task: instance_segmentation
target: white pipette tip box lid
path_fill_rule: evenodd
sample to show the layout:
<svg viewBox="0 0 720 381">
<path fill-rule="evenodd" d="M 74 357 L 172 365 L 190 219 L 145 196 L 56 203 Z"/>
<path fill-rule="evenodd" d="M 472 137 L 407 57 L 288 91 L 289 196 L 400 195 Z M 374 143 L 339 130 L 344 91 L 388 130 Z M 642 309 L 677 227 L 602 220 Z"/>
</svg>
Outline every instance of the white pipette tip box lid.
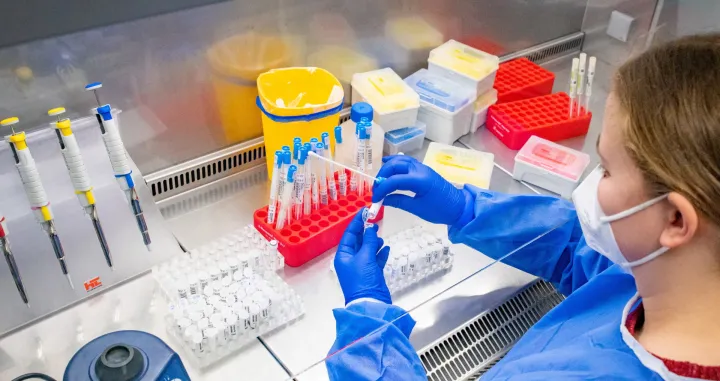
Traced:
<svg viewBox="0 0 720 381">
<path fill-rule="evenodd" d="M 373 107 L 374 113 L 373 121 L 382 127 L 385 132 L 405 127 L 413 124 L 417 118 L 420 102 L 418 94 L 409 86 L 390 68 L 385 68 L 368 72 L 354 74 L 352 78 L 352 103 L 367 102 Z"/>
<path fill-rule="evenodd" d="M 465 184 L 473 185 L 485 189 L 489 189 L 494 163 L 494 155 L 490 153 L 461 148 L 432 142 L 429 146 L 424 159 L 423 163 L 433 169 L 446 179 L 455 185 L 461 187 Z"/>
<path fill-rule="evenodd" d="M 533 135 L 516 155 L 513 176 L 516 180 L 521 180 L 558 194 L 566 198 L 570 198 L 573 191 L 579 183 L 583 173 L 589 164 L 590 158 L 588 154 L 574 150 Z"/>
</svg>

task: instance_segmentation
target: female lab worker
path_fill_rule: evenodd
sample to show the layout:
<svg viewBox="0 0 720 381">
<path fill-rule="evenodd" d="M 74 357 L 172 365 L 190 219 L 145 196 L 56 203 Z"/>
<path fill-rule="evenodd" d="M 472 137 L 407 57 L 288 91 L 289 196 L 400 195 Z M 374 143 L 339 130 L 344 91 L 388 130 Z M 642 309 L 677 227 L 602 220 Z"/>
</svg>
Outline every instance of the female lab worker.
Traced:
<svg viewBox="0 0 720 381">
<path fill-rule="evenodd" d="M 572 203 L 554 197 L 533 195 L 508 195 L 468 186 L 458 190 L 431 169 L 407 156 L 386 157 L 379 175 L 388 179 L 374 187 L 373 200 L 408 211 L 427 221 L 447 225 L 451 242 L 466 244 L 491 257 L 500 258 L 547 231 L 551 231 L 507 258 L 504 262 L 554 283 L 567 298 L 533 326 L 504 358 L 483 379 L 543 380 L 571 379 L 720 380 L 720 34 L 688 37 L 650 50 L 620 67 L 607 102 L 598 149 L 602 166 L 591 172 L 573 194 Z M 348 306 L 335 311 L 338 335 L 326 365 L 333 380 L 425 380 L 423 369 L 408 339 L 414 323 L 410 317 L 394 320 L 405 312 L 393 305 L 381 271 L 388 254 L 373 228 L 362 234 L 362 224 L 356 219 L 346 232 L 334 263 Z M 414 197 L 391 193 L 397 190 L 413 191 Z"/>
</svg>

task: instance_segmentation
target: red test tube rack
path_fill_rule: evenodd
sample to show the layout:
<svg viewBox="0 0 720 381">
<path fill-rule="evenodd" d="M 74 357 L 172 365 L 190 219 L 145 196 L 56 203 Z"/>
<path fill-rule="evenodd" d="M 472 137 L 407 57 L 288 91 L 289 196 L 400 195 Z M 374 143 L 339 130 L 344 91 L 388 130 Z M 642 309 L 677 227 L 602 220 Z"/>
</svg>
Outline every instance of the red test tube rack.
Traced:
<svg viewBox="0 0 720 381">
<path fill-rule="evenodd" d="M 496 76 L 494 87 L 498 92 L 498 99 L 497 104 L 521 100 L 549 94 L 552 93 L 555 77 L 554 73 L 547 70 L 534 63 L 526 58 L 520 58 L 500 64 Z"/>
<path fill-rule="evenodd" d="M 319 209 L 313 210 L 311 214 L 298 220 L 294 220 L 280 230 L 275 229 L 274 224 L 267 224 L 267 215 L 268 205 L 256 210 L 253 217 L 255 228 L 268 240 L 278 240 L 278 251 L 284 256 L 286 265 L 293 267 L 300 266 L 337 245 L 351 220 L 362 207 L 369 207 L 371 203 L 371 192 L 367 191 L 363 198 L 356 193 L 348 191 L 347 196 L 338 196 L 338 201 L 332 201 L 327 205 L 322 205 Z M 376 222 L 382 219 L 384 215 L 384 207 L 381 207 L 376 218 L 371 222 Z M 349 179 L 350 172 L 346 171 Z"/>
<path fill-rule="evenodd" d="M 492 105 L 489 109 L 486 127 L 508 147 L 515 150 L 520 149 L 528 140 L 533 135 L 552 141 L 558 141 L 586 134 L 589 128 L 592 115 L 576 103 L 575 109 L 579 113 L 570 117 L 570 98 L 566 93 L 561 92 L 514 102 Z"/>
</svg>

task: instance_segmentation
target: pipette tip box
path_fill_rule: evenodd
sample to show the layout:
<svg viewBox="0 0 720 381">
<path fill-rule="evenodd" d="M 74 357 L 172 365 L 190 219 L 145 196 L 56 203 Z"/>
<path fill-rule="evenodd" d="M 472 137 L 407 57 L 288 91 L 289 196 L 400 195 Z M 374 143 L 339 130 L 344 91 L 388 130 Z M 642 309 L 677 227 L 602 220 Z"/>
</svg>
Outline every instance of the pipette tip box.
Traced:
<svg viewBox="0 0 720 381">
<path fill-rule="evenodd" d="M 551 93 L 554 85 L 555 75 L 551 72 L 534 63 L 526 58 L 520 58 L 500 64 L 497 73 L 494 86 L 498 93 L 497 98 L 497 104 L 526 99 L 549 94 Z"/>
<path fill-rule="evenodd" d="M 465 184 L 473 185 L 485 189 L 489 189 L 494 165 L 494 155 L 490 153 L 451 146 L 433 142 L 429 144 L 427 151 L 423 160 L 423 164 L 427 165 L 456 186 L 461 187 Z"/>
<path fill-rule="evenodd" d="M 523 181 L 561 195 L 566 198 L 570 198 L 573 191 L 577 186 L 590 161 L 589 155 L 535 136 L 532 136 L 515 157 L 515 164 L 513 172 L 513 178 Z"/>
<path fill-rule="evenodd" d="M 286 265 L 293 267 L 300 266 L 335 246 L 339 243 L 341 237 L 352 219 L 361 208 L 371 205 L 371 192 L 367 191 L 363 198 L 355 192 L 348 192 L 348 196 L 338 196 L 338 200 L 312 211 L 311 215 L 306 216 L 299 220 L 293 220 L 291 224 L 278 231 L 275 227 L 267 222 L 267 206 L 255 211 L 253 216 L 255 228 L 268 240 L 274 239 L 278 241 L 278 250 L 284 256 Z M 374 222 L 381 220 L 385 214 L 382 206 Z M 348 179 L 350 179 L 350 172 L 348 171 Z"/>
<path fill-rule="evenodd" d="M 426 134 L 426 125 L 421 121 L 417 121 L 414 126 L 407 127 L 389 132 L 385 134 L 383 152 L 386 155 L 395 155 L 401 153 L 409 153 L 420 149 L 423 145 Z"/>
<path fill-rule="evenodd" d="M 587 134 L 593 113 L 588 112 L 576 102 L 575 107 L 578 113 L 570 117 L 570 98 L 566 93 L 561 92 L 544 96 L 506 103 L 493 105 L 489 109 L 486 127 L 508 147 L 515 150 L 519 149 L 534 135 L 552 141 L 558 141 Z"/>
</svg>

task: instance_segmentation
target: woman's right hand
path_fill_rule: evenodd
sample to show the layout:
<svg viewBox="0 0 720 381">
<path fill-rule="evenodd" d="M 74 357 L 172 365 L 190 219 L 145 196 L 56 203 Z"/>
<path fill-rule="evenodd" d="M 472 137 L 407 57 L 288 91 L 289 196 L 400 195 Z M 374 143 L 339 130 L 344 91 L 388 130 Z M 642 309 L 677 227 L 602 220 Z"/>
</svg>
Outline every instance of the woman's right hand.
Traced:
<svg viewBox="0 0 720 381">
<path fill-rule="evenodd" d="M 381 182 L 374 183 L 372 201 L 377 203 L 384 198 L 384 205 L 398 208 L 409 212 L 431 223 L 450 225 L 454 225 L 462 219 L 468 205 L 473 199 L 471 194 L 467 190 L 457 188 L 432 169 L 411 157 L 402 155 L 397 155 L 382 158 L 384 164 L 377 175 L 386 179 Z M 397 191 L 409 191 L 415 193 L 414 197 L 401 194 L 389 194 Z"/>
</svg>

